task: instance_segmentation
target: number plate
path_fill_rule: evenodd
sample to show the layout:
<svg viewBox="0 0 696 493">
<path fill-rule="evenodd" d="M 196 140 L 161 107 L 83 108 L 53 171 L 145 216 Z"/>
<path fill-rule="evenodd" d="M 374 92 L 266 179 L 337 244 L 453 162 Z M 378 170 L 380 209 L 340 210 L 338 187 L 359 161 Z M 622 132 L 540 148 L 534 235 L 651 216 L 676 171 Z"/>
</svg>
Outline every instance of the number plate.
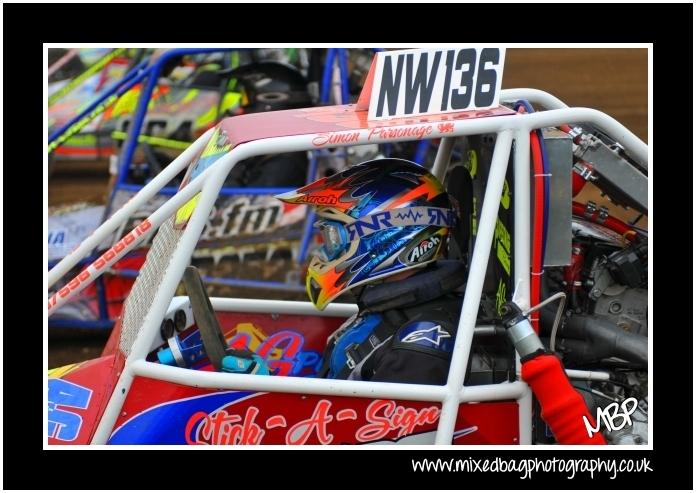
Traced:
<svg viewBox="0 0 696 493">
<path fill-rule="evenodd" d="M 368 115 L 368 120 L 380 120 L 430 114 L 448 113 L 490 108 L 498 106 L 501 86 L 505 53 L 505 48 L 459 48 L 455 49 L 427 49 L 403 50 L 378 53 Z"/>
</svg>

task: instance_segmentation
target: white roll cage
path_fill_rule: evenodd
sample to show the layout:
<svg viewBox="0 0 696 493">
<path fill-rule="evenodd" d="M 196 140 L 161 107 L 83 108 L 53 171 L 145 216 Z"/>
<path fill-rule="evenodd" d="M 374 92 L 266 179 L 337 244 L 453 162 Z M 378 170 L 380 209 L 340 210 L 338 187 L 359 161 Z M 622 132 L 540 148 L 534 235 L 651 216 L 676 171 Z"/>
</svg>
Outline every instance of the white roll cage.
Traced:
<svg viewBox="0 0 696 493">
<path fill-rule="evenodd" d="M 514 268 L 515 301 L 523 310 L 530 307 L 530 130 L 570 123 L 590 122 L 618 141 L 635 160 L 648 165 L 648 146 L 616 120 L 597 110 L 585 108 L 569 108 L 560 100 L 545 92 L 532 89 L 508 89 L 501 92 L 501 101 L 525 99 L 549 109 L 530 114 L 518 114 L 476 119 L 453 120 L 454 130 L 445 134 L 435 129 L 427 138 L 442 138 L 432 172 L 442 181 L 448 165 L 455 137 L 488 133 L 497 135 L 474 247 L 447 383 L 443 386 L 215 373 L 170 367 L 144 360 L 159 335 L 159 329 L 225 179 L 235 164 L 244 159 L 258 155 L 311 150 L 316 133 L 263 139 L 240 144 L 233 148 L 165 203 L 147 219 L 153 232 L 200 191 L 200 199 L 155 290 L 155 294 L 145 311 L 127 355 L 125 365 L 92 440 L 92 444 L 106 444 L 135 376 L 140 376 L 204 388 L 247 390 L 440 402 L 442 406 L 435 443 L 443 445 L 451 444 L 459 403 L 516 399 L 519 406 L 519 444 L 532 444 L 531 390 L 523 381 L 477 386 L 463 386 L 466 370 L 508 162 L 514 141 Z M 205 145 L 213 130 L 211 129 L 197 140 L 77 248 L 48 272 L 48 288 L 53 285 L 189 164 L 191 160 Z M 327 316 L 347 315 L 356 311 L 353 305 L 334 305 L 319 313 L 310 303 L 280 301 L 212 298 L 215 310 Z M 49 314 L 82 290 L 90 282 L 139 243 L 146 235 L 136 234 L 136 239 L 114 253 L 106 263 L 98 268 L 93 264 L 84 271 L 80 282 L 64 296 L 49 299 Z M 370 144 L 415 140 L 411 137 L 391 138 L 372 138 Z M 368 144 L 368 131 L 363 129 L 358 140 L 349 145 Z M 148 255 L 145 267 L 158 259 L 154 255 Z M 129 310 L 130 294 L 123 311 Z M 137 282 L 148 275 L 142 271 Z M 346 147 L 339 144 L 330 147 Z"/>
</svg>

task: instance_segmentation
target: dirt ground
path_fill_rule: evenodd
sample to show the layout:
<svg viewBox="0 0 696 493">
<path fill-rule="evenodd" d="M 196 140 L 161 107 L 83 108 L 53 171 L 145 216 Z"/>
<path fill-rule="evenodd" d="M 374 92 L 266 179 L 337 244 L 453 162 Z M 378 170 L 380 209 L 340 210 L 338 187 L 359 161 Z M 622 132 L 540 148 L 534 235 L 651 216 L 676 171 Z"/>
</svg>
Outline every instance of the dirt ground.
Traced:
<svg viewBox="0 0 696 493">
<path fill-rule="evenodd" d="M 617 120 L 643 140 L 649 143 L 648 126 L 648 49 L 572 49 L 558 48 L 556 49 L 507 49 L 506 54 L 503 88 L 529 87 L 547 91 L 559 98 L 570 106 L 588 107 L 603 111 Z"/>
<path fill-rule="evenodd" d="M 646 49 L 507 49 L 503 88 L 526 87 L 541 89 L 550 92 L 571 106 L 580 106 L 598 109 L 614 117 L 642 139 L 648 142 L 648 54 Z M 48 191 L 48 207 L 79 202 L 102 204 L 106 201 L 109 182 L 108 165 L 106 161 L 85 163 L 57 163 L 49 180 Z M 52 332 L 49 337 L 49 368 L 55 367 L 99 356 L 108 336 L 106 332 L 64 330 L 59 332 Z M 609 205 L 613 214 L 625 220 L 633 220 L 636 212 L 619 210 L 588 186 L 581 198 L 583 202 L 590 199 L 601 205 Z M 278 297 L 277 293 L 246 293 L 234 295 L 250 297 Z M 638 224 L 647 228 L 647 219 Z"/>
</svg>

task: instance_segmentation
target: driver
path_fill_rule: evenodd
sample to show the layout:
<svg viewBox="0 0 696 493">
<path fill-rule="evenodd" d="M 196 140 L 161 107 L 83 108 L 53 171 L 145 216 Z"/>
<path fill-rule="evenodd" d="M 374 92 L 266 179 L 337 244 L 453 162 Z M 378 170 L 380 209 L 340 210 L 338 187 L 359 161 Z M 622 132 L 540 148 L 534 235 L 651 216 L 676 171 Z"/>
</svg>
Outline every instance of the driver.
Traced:
<svg viewBox="0 0 696 493">
<path fill-rule="evenodd" d="M 317 223 L 323 242 L 310 261 L 306 279 L 307 294 L 312 302 L 320 311 L 342 294 L 349 292 L 356 297 L 359 311 L 328 338 L 320 376 L 329 378 L 445 385 L 462 301 L 453 291 L 465 282 L 465 269 L 459 261 L 440 260 L 447 251 L 451 228 L 455 227 L 456 215 L 440 182 L 426 169 L 412 162 L 399 159 L 378 159 L 363 163 L 290 192 L 275 196 L 284 202 L 314 206 L 319 219 Z"/>
</svg>

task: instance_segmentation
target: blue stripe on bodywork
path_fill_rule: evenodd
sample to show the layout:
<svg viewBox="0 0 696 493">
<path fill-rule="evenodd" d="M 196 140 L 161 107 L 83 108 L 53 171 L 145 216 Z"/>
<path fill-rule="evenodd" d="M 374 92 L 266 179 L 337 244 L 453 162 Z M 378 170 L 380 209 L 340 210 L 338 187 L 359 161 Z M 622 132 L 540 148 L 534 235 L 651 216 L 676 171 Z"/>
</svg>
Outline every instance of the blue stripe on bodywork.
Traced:
<svg viewBox="0 0 696 493">
<path fill-rule="evenodd" d="M 185 429 L 187 422 L 195 412 L 205 412 L 209 414 L 217 409 L 235 402 L 254 393 L 250 392 L 229 391 L 220 393 L 212 394 L 171 402 L 151 408 L 137 415 L 115 431 L 107 444 L 149 444 L 186 445 Z"/>
</svg>

